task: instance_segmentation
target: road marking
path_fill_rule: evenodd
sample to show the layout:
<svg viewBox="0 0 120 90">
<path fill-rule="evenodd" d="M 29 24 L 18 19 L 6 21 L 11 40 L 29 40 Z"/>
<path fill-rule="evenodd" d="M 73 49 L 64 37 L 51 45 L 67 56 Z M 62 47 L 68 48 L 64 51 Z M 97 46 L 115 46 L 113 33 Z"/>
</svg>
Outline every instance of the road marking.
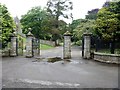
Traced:
<svg viewBox="0 0 120 90">
<path fill-rule="evenodd" d="M 24 79 L 19 79 L 16 81 L 20 82 L 18 81 L 29 83 L 33 84 L 31 83 L 36 84 L 46 85 L 50 86 L 48 85 L 53 85 L 66 86 L 70 86 L 73 87 L 71 86 L 76 87 L 80 86 L 80 84 L 74 83 L 68 83 L 58 82 L 44 81 L 40 80 L 36 80 Z"/>
</svg>

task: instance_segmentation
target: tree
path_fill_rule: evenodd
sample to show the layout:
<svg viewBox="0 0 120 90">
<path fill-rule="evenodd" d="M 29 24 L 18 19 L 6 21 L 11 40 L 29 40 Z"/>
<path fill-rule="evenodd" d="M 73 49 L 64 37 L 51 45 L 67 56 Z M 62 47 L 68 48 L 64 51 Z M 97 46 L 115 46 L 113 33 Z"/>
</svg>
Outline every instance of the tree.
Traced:
<svg viewBox="0 0 120 90">
<path fill-rule="evenodd" d="M 73 22 L 71 23 L 69 27 L 70 27 L 71 33 L 73 33 L 72 41 L 77 42 L 79 42 L 82 38 L 83 33 L 86 32 L 87 29 L 88 31 L 93 33 L 94 31 L 94 24 L 95 20 L 81 19 L 76 19 L 78 20 L 73 20 Z"/>
<path fill-rule="evenodd" d="M 1 23 L 0 28 L 0 34 L 2 33 L 2 35 L 0 35 L 0 41 L 1 43 L 2 41 L 2 48 L 5 48 L 7 45 L 9 41 L 10 43 L 10 37 L 13 32 L 14 32 L 15 24 L 13 18 L 11 17 L 9 12 L 8 11 L 6 6 L 1 4 L 0 5 L 0 23 L 1 21 L 0 25 Z"/>
<path fill-rule="evenodd" d="M 73 20 L 71 24 L 70 25 L 71 31 L 72 29 L 71 34 L 72 32 L 76 27 L 82 23 L 86 22 L 86 20 L 84 19 L 76 19 L 78 20 Z"/>
<path fill-rule="evenodd" d="M 21 21 L 21 23 L 23 27 L 22 30 L 23 28 L 23 33 L 27 34 L 29 32 L 28 29 L 29 28 L 31 28 L 32 31 L 31 31 L 36 38 L 41 39 L 39 38 L 44 39 L 51 37 L 47 34 L 49 34 L 51 32 L 49 31 L 51 27 L 50 28 L 51 24 L 50 26 L 52 18 L 47 12 L 45 9 L 41 9 L 41 7 L 33 7 L 32 9 L 27 12 L 27 14 L 23 15 L 20 21 Z"/>
<path fill-rule="evenodd" d="M 81 40 L 84 32 L 89 32 L 94 34 L 95 26 L 95 20 L 89 20 L 83 19 L 83 20 L 73 31 L 73 36 L 77 38 L 77 40 Z"/>
<path fill-rule="evenodd" d="M 62 20 L 59 20 L 59 26 L 60 34 L 62 34 L 63 35 L 68 29 L 69 28 L 66 22 Z"/>
<path fill-rule="evenodd" d="M 55 17 L 55 21 L 56 19 L 58 21 L 60 18 L 60 16 L 64 16 L 62 17 L 69 19 L 67 18 L 72 18 L 72 13 L 68 14 L 68 12 L 66 15 L 66 11 L 67 12 L 73 9 L 73 3 L 69 0 L 49 0 L 47 3 L 47 10 L 51 15 Z M 58 27 L 58 26 L 57 25 L 57 27 Z"/>
<path fill-rule="evenodd" d="M 62 20 L 59 20 L 57 21 L 53 19 L 54 20 L 51 20 L 49 25 L 50 29 L 50 33 L 52 36 L 51 40 L 56 41 L 58 39 L 62 39 L 62 35 L 68 30 L 70 30 L 67 28 L 69 28 L 66 22 Z M 55 27 L 57 22 L 59 23 L 59 27 L 57 28 Z M 56 44 L 57 46 L 57 43 Z"/>
<path fill-rule="evenodd" d="M 23 15 L 20 21 L 21 21 L 23 32 L 23 33 L 27 34 L 29 32 L 28 28 L 31 28 L 32 31 L 31 31 L 34 36 L 39 39 L 52 40 L 54 41 L 58 39 L 59 37 L 61 40 L 61 34 L 65 31 L 66 23 L 64 21 L 60 20 L 56 21 L 54 17 L 49 13 L 47 12 L 45 8 L 43 9 L 40 8 L 42 7 L 33 7 L 32 9 L 27 12 L 27 14 Z M 59 22 L 59 29 L 60 30 L 56 29 L 56 23 Z"/>
<path fill-rule="evenodd" d="M 111 41 L 111 53 L 114 53 L 115 44 L 115 40 L 117 39 L 118 34 L 120 35 L 120 33 L 119 33 L 116 32 L 120 32 L 120 22 L 119 15 L 120 9 L 117 8 L 120 8 L 120 2 L 110 2 L 108 7 L 103 7 L 103 8 L 99 10 L 98 15 L 98 17 L 96 21 L 96 34 L 105 40 Z"/>
<path fill-rule="evenodd" d="M 110 1 L 106 1 L 103 5 L 102 7 L 109 7 L 110 5 Z"/>
<path fill-rule="evenodd" d="M 100 10 L 98 9 L 93 9 L 90 11 L 88 11 L 88 15 L 86 15 L 86 19 L 95 20 L 96 20 L 98 11 Z"/>
<path fill-rule="evenodd" d="M 59 23 L 60 17 L 63 17 L 69 19 L 67 18 L 72 18 L 72 13 L 66 13 L 73 9 L 73 3 L 69 0 L 49 0 L 47 3 L 47 10 L 54 18 L 54 22 L 57 22 L 55 24 L 55 28 L 52 28 L 55 30 L 53 31 L 58 33 L 55 33 L 54 33 L 52 37 L 53 37 L 53 41 L 54 39 L 56 46 L 57 44 L 56 40 L 59 39 L 60 35 L 59 31 L 60 33 L 59 26 L 60 24 Z"/>
</svg>

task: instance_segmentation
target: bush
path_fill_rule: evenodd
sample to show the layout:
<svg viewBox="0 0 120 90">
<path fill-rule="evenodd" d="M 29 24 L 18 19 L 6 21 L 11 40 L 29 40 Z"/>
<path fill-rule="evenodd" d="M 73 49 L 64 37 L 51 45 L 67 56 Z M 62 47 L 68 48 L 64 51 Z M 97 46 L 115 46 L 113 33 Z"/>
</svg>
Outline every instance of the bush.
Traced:
<svg viewBox="0 0 120 90">
<path fill-rule="evenodd" d="M 115 50 L 116 54 L 120 54 L 120 49 L 117 49 Z"/>
<path fill-rule="evenodd" d="M 80 46 L 82 45 L 82 40 L 80 40 L 76 42 L 73 44 Z"/>
<path fill-rule="evenodd" d="M 63 60 L 59 57 L 54 57 L 56 58 L 48 58 L 48 61 L 46 62 L 52 62 L 52 63 Z"/>
</svg>

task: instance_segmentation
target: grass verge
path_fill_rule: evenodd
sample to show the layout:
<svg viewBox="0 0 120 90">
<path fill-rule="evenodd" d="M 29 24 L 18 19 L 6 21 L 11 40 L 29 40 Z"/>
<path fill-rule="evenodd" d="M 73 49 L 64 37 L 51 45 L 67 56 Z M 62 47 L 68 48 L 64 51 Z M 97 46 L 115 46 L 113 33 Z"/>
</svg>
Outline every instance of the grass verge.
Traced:
<svg viewBox="0 0 120 90">
<path fill-rule="evenodd" d="M 40 48 L 41 50 L 45 50 L 55 48 L 52 46 L 44 44 L 40 44 Z"/>
</svg>

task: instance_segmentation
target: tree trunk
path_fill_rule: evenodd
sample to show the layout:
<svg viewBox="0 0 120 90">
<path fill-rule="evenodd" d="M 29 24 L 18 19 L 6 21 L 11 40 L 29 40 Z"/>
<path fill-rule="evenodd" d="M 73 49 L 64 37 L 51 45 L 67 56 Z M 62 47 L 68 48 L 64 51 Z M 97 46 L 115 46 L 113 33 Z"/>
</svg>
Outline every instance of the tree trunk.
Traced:
<svg viewBox="0 0 120 90">
<path fill-rule="evenodd" d="M 59 45 L 57 44 L 57 40 L 55 40 L 55 46 Z"/>
<path fill-rule="evenodd" d="M 111 49 L 110 47 L 111 54 L 114 54 L 115 52 L 115 37 L 113 37 L 113 39 L 111 43 Z"/>
<path fill-rule="evenodd" d="M 40 45 L 40 39 L 38 39 L 38 55 L 40 55 L 40 48 L 41 50 Z"/>
</svg>

